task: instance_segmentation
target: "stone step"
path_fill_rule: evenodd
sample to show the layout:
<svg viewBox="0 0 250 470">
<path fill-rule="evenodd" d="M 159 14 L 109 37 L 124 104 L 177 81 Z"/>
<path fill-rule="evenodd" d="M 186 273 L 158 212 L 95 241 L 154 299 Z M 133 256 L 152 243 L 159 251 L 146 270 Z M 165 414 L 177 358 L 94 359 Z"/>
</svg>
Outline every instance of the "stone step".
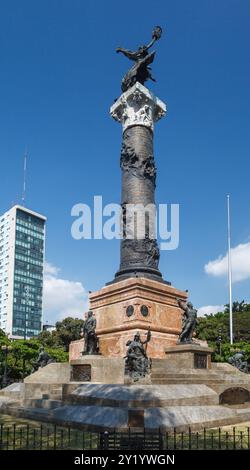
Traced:
<svg viewBox="0 0 250 470">
<path fill-rule="evenodd" d="M 53 411 L 51 408 L 51 410 L 43 408 L 34 408 L 36 407 L 26 408 L 23 407 L 18 409 L 18 411 L 17 416 L 21 418 L 22 417 L 28 419 L 39 421 L 43 421 L 47 422 L 50 417 L 50 415 Z"/>
<path fill-rule="evenodd" d="M 105 399 L 93 397 L 86 397 L 82 396 L 77 399 L 69 397 L 66 402 L 68 404 L 86 406 L 98 406 L 120 408 L 152 408 L 156 407 L 177 406 L 186 406 L 213 405 L 217 405 L 219 400 L 217 395 L 212 396 L 208 395 L 201 396 L 185 397 L 179 398 L 175 397 L 171 398 L 154 399 L 154 398 L 146 400 L 135 400 L 121 401 L 117 400 Z"/>
<path fill-rule="evenodd" d="M 205 380 L 203 381 L 215 380 L 232 383 L 246 383 L 250 384 L 250 376 L 246 375 L 247 374 L 241 375 L 235 374 L 229 375 L 231 374 L 216 374 L 207 372 L 203 373 L 185 373 L 169 371 L 162 372 L 158 371 L 151 371 L 151 378 L 156 379 L 160 379 L 164 378 L 182 380 L 188 379 L 189 380 Z"/>
<path fill-rule="evenodd" d="M 45 409 L 54 409 L 62 406 L 63 405 L 62 401 L 58 400 L 46 399 L 25 399 L 23 402 L 24 407 L 30 408 Z"/>
<path fill-rule="evenodd" d="M 176 384 L 165 386 L 152 385 L 144 386 L 136 384 L 132 386 L 103 384 L 80 384 L 73 392 L 67 396 L 65 403 L 76 406 L 90 406 L 94 407 L 98 406 L 120 408 L 120 409 L 135 408 L 142 408 L 174 406 L 182 405 L 183 406 L 189 405 L 214 404 L 218 404 L 218 394 L 210 388 L 203 384 L 199 385 L 191 384 L 187 386 L 182 384 Z"/>
<path fill-rule="evenodd" d="M 165 379 L 176 380 L 179 382 L 178 383 L 182 381 L 184 382 L 187 380 L 195 383 L 197 380 L 202 381 L 205 383 L 206 382 L 211 380 L 220 381 L 224 382 L 224 381 L 232 383 L 231 382 L 231 381 L 221 377 L 212 377 L 192 376 L 194 375 L 186 376 L 181 376 L 181 377 L 177 375 L 157 374 L 158 375 L 151 374 L 151 379 L 158 380 Z"/>
<path fill-rule="evenodd" d="M 229 407 L 216 405 L 206 406 L 183 406 L 160 408 L 149 408 L 145 415 L 144 428 L 156 430 L 160 429 L 173 432 L 174 427 L 178 431 L 188 432 L 190 427 L 193 431 L 201 429 L 216 427 L 247 421 L 250 419 L 250 413 L 249 408 L 238 411 Z M 104 430 L 117 428 L 126 427 L 128 422 L 128 410 L 124 409 L 93 406 L 64 406 L 66 407 L 53 410 L 39 409 L 33 408 L 19 409 L 18 416 L 39 421 L 50 422 L 65 425 L 65 412 L 67 415 L 67 425 L 72 426 L 87 425 L 89 430 L 103 427 Z"/>
<path fill-rule="evenodd" d="M 169 373 L 151 372 L 151 377 L 158 378 L 171 378 L 184 379 L 188 378 L 196 380 L 197 379 L 208 380 L 213 379 L 218 380 L 222 380 L 230 382 L 238 382 L 249 383 L 250 385 L 250 376 L 246 375 L 242 376 L 235 375 L 213 374 L 193 374 Z"/>
<path fill-rule="evenodd" d="M 187 378 L 182 378 L 180 379 L 172 377 L 173 378 L 165 377 L 159 378 L 155 378 L 151 377 L 151 380 L 152 384 L 204 384 L 210 386 L 208 385 L 217 384 L 226 384 L 229 386 L 227 387 L 236 386 L 240 386 L 249 385 L 249 382 L 245 382 L 237 380 L 238 381 L 231 381 L 224 379 L 213 379 L 191 378 L 193 377 Z"/>
<path fill-rule="evenodd" d="M 151 374 L 151 376 L 158 377 L 164 376 L 173 377 L 185 378 L 186 377 L 201 377 L 205 379 L 208 378 L 212 377 L 213 378 L 223 378 L 225 377 L 221 374 L 208 374 L 210 373 L 202 374 L 191 373 L 185 374 L 187 373 L 182 373 L 166 371 L 152 371 Z"/>
<path fill-rule="evenodd" d="M 244 377 L 246 375 L 242 372 L 241 372 L 237 369 L 231 366 L 230 368 L 221 368 L 213 367 L 210 369 L 186 369 L 184 368 L 176 370 L 177 369 L 170 366 L 172 365 L 168 362 L 161 362 L 165 360 L 158 360 L 160 361 L 156 363 L 152 362 L 152 369 L 151 367 L 152 372 L 172 373 L 195 374 L 213 374 L 220 375 Z M 152 360 L 155 361 L 157 360 Z"/>
<path fill-rule="evenodd" d="M 150 369 L 152 373 L 172 374 L 185 375 L 200 375 L 204 376 L 206 375 L 213 376 L 217 376 L 222 377 L 220 376 L 231 377 L 239 377 L 243 378 L 247 375 L 243 373 L 237 373 L 233 372 L 233 373 L 226 371 L 216 371 L 209 369 L 190 369 L 192 370 L 180 369 L 178 370 L 171 368 L 154 367 Z M 250 377 L 249 375 L 249 379 L 250 381 Z"/>
<path fill-rule="evenodd" d="M 61 400 L 62 396 L 62 392 L 58 391 L 60 392 L 50 392 L 49 394 L 49 398 L 52 398 L 59 397 Z"/>
<path fill-rule="evenodd" d="M 62 395 L 61 391 L 60 393 L 55 393 L 51 392 L 51 393 L 42 394 L 42 399 L 49 400 L 47 399 L 60 400 L 62 399 Z"/>
</svg>

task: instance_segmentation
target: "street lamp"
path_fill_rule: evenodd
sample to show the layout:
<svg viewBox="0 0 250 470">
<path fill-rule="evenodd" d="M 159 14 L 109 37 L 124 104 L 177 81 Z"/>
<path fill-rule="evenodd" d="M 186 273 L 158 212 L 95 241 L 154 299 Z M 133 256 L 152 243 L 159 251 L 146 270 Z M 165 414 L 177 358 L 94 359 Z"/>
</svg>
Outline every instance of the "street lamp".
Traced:
<svg viewBox="0 0 250 470">
<path fill-rule="evenodd" d="M 218 334 L 219 350 L 219 354 L 221 358 L 222 353 L 221 355 L 222 351 L 222 328 L 219 328 L 218 330 Z"/>
</svg>

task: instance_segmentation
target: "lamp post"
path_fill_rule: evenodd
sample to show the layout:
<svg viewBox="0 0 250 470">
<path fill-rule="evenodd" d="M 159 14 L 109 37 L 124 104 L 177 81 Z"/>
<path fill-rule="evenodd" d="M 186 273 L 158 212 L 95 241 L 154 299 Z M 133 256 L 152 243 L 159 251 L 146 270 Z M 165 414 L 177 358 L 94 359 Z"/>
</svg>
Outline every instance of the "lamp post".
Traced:
<svg viewBox="0 0 250 470">
<path fill-rule="evenodd" d="M 221 355 L 222 351 L 222 343 L 221 345 L 222 341 L 222 328 L 219 328 L 218 331 L 218 336 L 219 348 L 219 352 L 220 358 L 222 354 Z"/>
</svg>

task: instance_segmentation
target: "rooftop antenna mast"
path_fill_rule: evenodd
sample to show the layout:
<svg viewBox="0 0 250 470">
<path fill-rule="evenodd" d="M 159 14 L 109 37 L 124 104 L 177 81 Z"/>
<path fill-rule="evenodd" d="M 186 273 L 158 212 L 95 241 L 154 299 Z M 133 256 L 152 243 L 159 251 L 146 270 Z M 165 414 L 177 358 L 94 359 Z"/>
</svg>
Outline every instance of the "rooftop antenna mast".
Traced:
<svg viewBox="0 0 250 470">
<path fill-rule="evenodd" d="M 26 194 L 26 182 L 27 164 L 27 156 L 28 158 L 27 150 L 25 150 L 24 157 L 23 175 L 23 184 L 22 201 L 22 205 L 25 206 Z"/>
</svg>

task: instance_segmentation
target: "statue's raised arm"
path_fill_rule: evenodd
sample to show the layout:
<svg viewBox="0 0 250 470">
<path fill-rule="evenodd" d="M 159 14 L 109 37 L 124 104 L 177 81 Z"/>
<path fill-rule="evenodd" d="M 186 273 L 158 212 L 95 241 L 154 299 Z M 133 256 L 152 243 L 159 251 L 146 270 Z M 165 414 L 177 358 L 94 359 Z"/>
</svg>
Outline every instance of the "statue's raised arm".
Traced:
<svg viewBox="0 0 250 470">
<path fill-rule="evenodd" d="M 191 343 L 193 342 L 192 338 L 197 322 L 197 310 L 194 308 L 192 303 L 188 301 L 184 301 L 180 298 L 176 298 L 180 307 L 183 311 L 182 326 L 182 330 L 179 337 L 178 342 L 179 343 Z"/>
<path fill-rule="evenodd" d="M 152 47 L 152 46 L 155 42 L 156 41 L 160 39 L 162 34 L 162 28 L 160 26 L 156 26 L 153 31 L 152 34 L 152 38 L 148 45 L 146 46 L 147 50 L 151 47 Z"/>
<path fill-rule="evenodd" d="M 161 26 L 156 26 L 152 33 L 152 38 L 148 45 L 143 45 L 139 47 L 136 51 L 132 51 L 119 47 L 116 50 L 117 53 L 121 52 L 128 58 L 136 62 L 133 66 L 127 73 L 124 77 L 122 81 L 122 91 L 125 92 L 130 88 L 137 82 L 144 84 L 146 80 L 150 79 L 154 80 L 150 72 L 149 68 L 149 64 L 153 62 L 155 54 L 155 52 L 149 53 L 148 51 L 156 41 L 160 39 L 162 32 Z"/>
</svg>

